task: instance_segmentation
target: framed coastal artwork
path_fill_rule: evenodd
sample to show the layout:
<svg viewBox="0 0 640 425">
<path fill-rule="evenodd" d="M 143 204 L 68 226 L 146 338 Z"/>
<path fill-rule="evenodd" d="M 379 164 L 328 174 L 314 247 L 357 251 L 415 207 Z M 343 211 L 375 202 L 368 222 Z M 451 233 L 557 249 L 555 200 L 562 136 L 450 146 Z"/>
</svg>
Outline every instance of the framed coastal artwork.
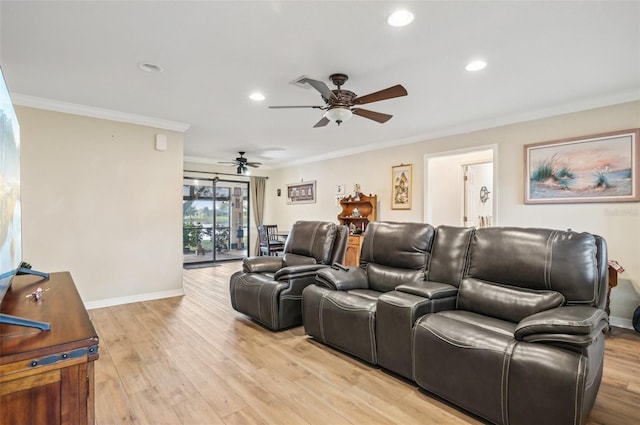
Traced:
<svg viewBox="0 0 640 425">
<path fill-rule="evenodd" d="M 307 182 L 303 182 L 297 183 L 287 184 L 287 204 L 288 204 L 316 203 L 316 181 L 309 181 Z"/>
<path fill-rule="evenodd" d="M 392 167 L 392 209 L 411 209 L 412 193 L 412 164 L 401 164 Z"/>
<path fill-rule="evenodd" d="M 526 145 L 524 147 L 524 204 L 608 202 L 640 201 L 639 187 L 640 183 L 640 155 L 638 151 L 638 140 L 640 136 L 640 128 Z"/>
</svg>

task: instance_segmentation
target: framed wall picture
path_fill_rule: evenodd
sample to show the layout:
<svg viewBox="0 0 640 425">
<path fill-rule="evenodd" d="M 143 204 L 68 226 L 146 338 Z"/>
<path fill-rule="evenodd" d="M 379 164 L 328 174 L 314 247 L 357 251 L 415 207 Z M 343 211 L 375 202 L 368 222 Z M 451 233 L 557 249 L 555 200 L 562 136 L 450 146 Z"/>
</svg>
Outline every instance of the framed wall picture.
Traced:
<svg viewBox="0 0 640 425">
<path fill-rule="evenodd" d="M 640 183 L 638 142 L 640 128 L 602 134 L 524 145 L 524 204 L 611 202 L 640 201 L 639 187 Z"/>
<path fill-rule="evenodd" d="M 287 204 L 316 203 L 316 181 L 309 181 L 307 182 L 287 184 Z"/>
<path fill-rule="evenodd" d="M 392 209 L 411 209 L 412 199 L 412 164 L 405 165 L 405 163 L 392 167 Z"/>
</svg>

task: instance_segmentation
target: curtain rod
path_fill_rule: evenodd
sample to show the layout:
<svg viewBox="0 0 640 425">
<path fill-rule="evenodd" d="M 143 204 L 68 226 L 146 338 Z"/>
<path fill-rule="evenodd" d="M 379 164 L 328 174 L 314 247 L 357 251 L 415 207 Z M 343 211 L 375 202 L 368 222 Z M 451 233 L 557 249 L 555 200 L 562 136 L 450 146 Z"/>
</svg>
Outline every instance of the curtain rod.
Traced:
<svg viewBox="0 0 640 425">
<path fill-rule="evenodd" d="M 203 173 L 206 174 L 225 175 L 239 177 L 252 177 L 248 175 L 239 174 L 235 173 L 234 175 L 233 173 L 215 172 L 202 171 L 194 170 L 183 170 L 183 172 Z M 268 176 L 255 176 L 258 177 L 263 177 L 267 179 L 268 179 Z"/>
</svg>

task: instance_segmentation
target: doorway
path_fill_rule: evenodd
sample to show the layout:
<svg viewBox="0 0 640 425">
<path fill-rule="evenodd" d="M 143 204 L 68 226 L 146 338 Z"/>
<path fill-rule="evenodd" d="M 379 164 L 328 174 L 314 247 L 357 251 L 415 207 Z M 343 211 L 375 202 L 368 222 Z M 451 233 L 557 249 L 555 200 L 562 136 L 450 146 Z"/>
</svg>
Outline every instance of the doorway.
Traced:
<svg viewBox="0 0 640 425">
<path fill-rule="evenodd" d="M 496 175 L 495 158 L 497 158 L 497 145 L 479 147 L 447 152 L 425 156 L 425 192 L 424 201 L 425 221 L 435 226 L 442 225 L 483 227 L 496 224 L 497 220 L 496 213 L 497 208 L 495 187 Z"/>
<path fill-rule="evenodd" d="M 248 256 L 249 248 L 249 183 L 245 182 L 216 179 L 201 179 L 185 178 L 183 185 L 183 263 L 188 264 L 242 259 Z"/>
<path fill-rule="evenodd" d="M 463 206 L 463 226 L 468 227 L 474 227 L 478 228 L 492 226 L 493 214 L 492 202 L 489 202 L 493 195 L 493 162 L 462 164 L 464 185 L 463 190 L 464 197 Z"/>
</svg>

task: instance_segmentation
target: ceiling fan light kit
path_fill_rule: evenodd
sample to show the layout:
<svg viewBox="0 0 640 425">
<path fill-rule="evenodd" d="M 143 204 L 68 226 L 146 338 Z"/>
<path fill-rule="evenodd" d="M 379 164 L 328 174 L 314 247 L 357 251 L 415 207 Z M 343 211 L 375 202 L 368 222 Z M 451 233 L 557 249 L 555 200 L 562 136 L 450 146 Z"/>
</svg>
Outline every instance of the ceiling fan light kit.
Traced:
<svg viewBox="0 0 640 425">
<path fill-rule="evenodd" d="M 328 110 L 324 115 L 328 119 L 335 122 L 339 125 L 343 122 L 349 120 L 353 114 L 351 110 L 343 107 L 335 107 Z"/>
<path fill-rule="evenodd" d="M 356 105 L 360 105 L 394 98 L 404 96 L 408 94 L 405 88 L 400 84 L 363 96 L 357 96 L 354 92 L 342 89 L 342 85 L 349 79 L 346 74 L 338 73 L 330 75 L 329 79 L 338 87 L 332 90 L 323 82 L 306 77 L 298 79 L 296 83 L 310 86 L 319 92 L 325 104 L 320 106 L 269 106 L 270 109 L 297 108 L 307 108 L 320 109 L 326 111 L 323 116 L 313 127 L 323 127 L 333 120 L 338 125 L 350 119 L 354 114 L 380 123 L 384 123 L 394 116 L 360 108 L 352 108 Z"/>
</svg>

